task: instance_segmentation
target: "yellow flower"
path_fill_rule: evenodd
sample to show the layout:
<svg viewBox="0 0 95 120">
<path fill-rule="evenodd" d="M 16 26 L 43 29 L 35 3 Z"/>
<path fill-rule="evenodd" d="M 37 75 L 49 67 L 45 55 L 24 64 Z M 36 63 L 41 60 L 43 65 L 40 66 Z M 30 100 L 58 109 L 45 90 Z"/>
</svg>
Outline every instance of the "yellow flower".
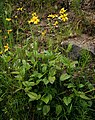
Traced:
<svg viewBox="0 0 95 120">
<path fill-rule="evenodd" d="M 59 16 L 64 22 L 68 20 L 68 19 L 67 15 L 69 14 L 64 14 L 60 16 Z"/>
<path fill-rule="evenodd" d="M 52 18 L 53 19 L 59 16 L 56 14 L 51 14 L 47 16 L 49 17 L 47 18 Z"/>
<path fill-rule="evenodd" d="M 4 52 L 0 51 L 0 55 Z"/>
<path fill-rule="evenodd" d="M 62 14 L 63 14 L 67 11 L 63 8 L 62 8 L 59 13 Z"/>
<path fill-rule="evenodd" d="M 12 29 L 6 31 L 8 32 L 6 33 L 10 34 L 11 31 L 12 33 Z"/>
<path fill-rule="evenodd" d="M 6 21 L 11 21 L 13 19 L 9 18 L 6 18 Z"/>
<path fill-rule="evenodd" d="M 4 39 L 8 38 L 6 37 L 8 36 L 4 36 Z"/>
<path fill-rule="evenodd" d="M 32 12 L 32 16 L 37 16 L 35 11 L 33 14 Z"/>
<path fill-rule="evenodd" d="M 56 22 L 52 25 L 57 26 L 58 25 L 58 21 L 54 21 Z"/>
<path fill-rule="evenodd" d="M 43 37 L 45 36 L 47 31 L 45 30 L 41 33 Z"/>
<path fill-rule="evenodd" d="M 37 24 L 41 21 L 38 19 L 38 16 L 34 16 L 28 21 L 29 25 L 31 23 Z"/>
<path fill-rule="evenodd" d="M 19 8 L 17 8 L 18 11 L 22 11 L 23 9 L 23 7 Z"/>
<path fill-rule="evenodd" d="M 4 49 L 4 52 L 8 51 L 9 47 L 8 46 L 8 42 L 6 46 L 4 46 L 5 51 Z"/>
<path fill-rule="evenodd" d="M 14 17 L 17 18 L 17 15 Z"/>
</svg>

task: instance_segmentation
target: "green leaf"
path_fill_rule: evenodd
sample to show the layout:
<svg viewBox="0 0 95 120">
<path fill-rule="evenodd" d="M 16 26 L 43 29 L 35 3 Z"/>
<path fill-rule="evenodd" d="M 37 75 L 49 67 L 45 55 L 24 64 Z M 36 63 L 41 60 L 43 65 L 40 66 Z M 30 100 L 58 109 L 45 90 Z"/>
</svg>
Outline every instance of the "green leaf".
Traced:
<svg viewBox="0 0 95 120">
<path fill-rule="evenodd" d="M 47 64 L 43 64 L 42 71 L 43 73 L 47 71 Z"/>
<path fill-rule="evenodd" d="M 79 84 L 79 88 L 83 88 L 85 86 L 83 84 Z"/>
<path fill-rule="evenodd" d="M 47 115 L 47 114 L 50 110 L 50 106 L 48 105 L 44 105 L 43 108 L 43 114 L 46 115 Z"/>
<path fill-rule="evenodd" d="M 25 81 L 23 82 L 22 82 L 25 87 L 29 87 L 37 85 L 33 82 Z"/>
<path fill-rule="evenodd" d="M 52 100 L 52 95 L 50 94 L 48 94 L 49 98 L 49 100 Z"/>
<path fill-rule="evenodd" d="M 62 106 L 57 104 L 56 107 L 56 112 L 57 116 L 61 113 L 62 109 Z"/>
<path fill-rule="evenodd" d="M 18 71 L 15 71 L 11 72 L 11 74 L 19 74 L 19 72 Z"/>
<path fill-rule="evenodd" d="M 71 100 L 72 100 L 70 96 L 68 97 L 64 97 L 63 99 L 64 103 L 68 106 L 71 102 Z"/>
<path fill-rule="evenodd" d="M 37 85 L 43 80 L 41 79 L 40 79 L 36 81 L 36 85 Z"/>
<path fill-rule="evenodd" d="M 69 66 L 71 67 L 69 68 L 75 68 L 75 65 L 78 64 L 78 61 L 74 61 L 72 62 L 71 62 Z"/>
<path fill-rule="evenodd" d="M 71 76 L 66 73 L 64 74 L 63 74 L 60 76 L 60 80 L 63 81 L 64 81 L 70 78 Z"/>
<path fill-rule="evenodd" d="M 67 50 L 66 51 L 67 53 L 71 51 L 72 47 L 72 44 L 69 44 Z"/>
<path fill-rule="evenodd" d="M 40 99 L 41 95 L 37 95 L 37 94 L 33 92 L 29 92 L 26 94 L 30 97 L 31 101 L 37 100 Z"/>
<path fill-rule="evenodd" d="M 30 63 L 28 63 L 24 60 L 22 60 L 23 66 L 25 68 L 27 69 L 25 70 L 29 70 L 31 66 L 28 64 Z"/>
<path fill-rule="evenodd" d="M 55 68 L 51 68 L 49 71 L 49 75 L 52 76 L 54 76 L 56 73 L 56 69 Z"/>
<path fill-rule="evenodd" d="M 44 94 L 41 99 L 43 101 L 47 104 L 49 101 L 49 95 Z"/>
<path fill-rule="evenodd" d="M 3 100 L 0 96 L 0 102 Z"/>
<path fill-rule="evenodd" d="M 19 71 L 21 76 L 23 77 L 25 74 L 25 68 L 22 66 L 21 66 Z"/>
<path fill-rule="evenodd" d="M 69 83 L 67 87 L 68 88 L 75 88 L 74 84 L 70 83 Z"/>
<path fill-rule="evenodd" d="M 51 84 L 53 84 L 55 80 L 55 76 L 51 77 L 50 75 L 48 79 Z"/>
<path fill-rule="evenodd" d="M 84 99 L 86 100 L 90 100 L 90 98 L 86 96 L 84 92 L 78 92 L 79 96 Z"/>
<path fill-rule="evenodd" d="M 50 81 L 46 78 L 44 78 L 43 81 L 46 86 L 49 82 Z"/>
<path fill-rule="evenodd" d="M 37 99 L 36 100 L 40 99 L 41 97 L 40 93 L 38 96 L 37 94 Z"/>
</svg>

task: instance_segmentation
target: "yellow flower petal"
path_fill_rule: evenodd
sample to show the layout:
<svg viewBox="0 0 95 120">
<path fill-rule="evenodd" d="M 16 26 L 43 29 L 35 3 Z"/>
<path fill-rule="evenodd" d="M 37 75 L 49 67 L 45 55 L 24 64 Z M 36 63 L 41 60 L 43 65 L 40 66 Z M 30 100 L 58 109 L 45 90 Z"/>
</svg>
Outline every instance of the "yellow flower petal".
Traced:
<svg viewBox="0 0 95 120">
<path fill-rule="evenodd" d="M 4 52 L 0 51 L 0 55 Z"/>
<path fill-rule="evenodd" d="M 44 36 L 45 36 L 47 31 L 45 30 L 41 33 L 43 37 Z"/>
<path fill-rule="evenodd" d="M 29 25 L 31 23 L 37 24 L 41 21 L 38 19 L 38 16 L 34 16 L 28 21 Z"/>
<path fill-rule="evenodd" d="M 63 14 L 67 11 L 63 8 L 62 8 L 59 13 L 62 14 Z"/>
<path fill-rule="evenodd" d="M 32 12 L 32 16 L 37 16 L 35 11 L 33 14 Z"/>
<path fill-rule="evenodd" d="M 8 32 L 6 33 L 10 34 L 11 31 L 12 33 L 12 29 L 6 31 Z"/>
<path fill-rule="evenodd" d="M 4 52 L 8 51 L 9 47 L 8 46 L 8 42 L 6 46 L 4 46 L 5 51 L 4 49 Z"/>
<path fill-rule="evenodd" d="M 23 7 L 19 8 L 17 8 L 18 11 L 22 11 L 23 9 Z"/>
<path fill-rule="evenodd" d="M 6 21 L 11 21 L 13 19 L 9 18 L 6 18 Z"/>
<path fill-rule="evenodd" d="M 58 21 L 55 21 L 54 25 L 53 23 L 54 26 L 58 25 Z"/>
<path fill-rule="evenodd" d="M 17 15 L 14 17 L 17 18 Z"/>
</svg>

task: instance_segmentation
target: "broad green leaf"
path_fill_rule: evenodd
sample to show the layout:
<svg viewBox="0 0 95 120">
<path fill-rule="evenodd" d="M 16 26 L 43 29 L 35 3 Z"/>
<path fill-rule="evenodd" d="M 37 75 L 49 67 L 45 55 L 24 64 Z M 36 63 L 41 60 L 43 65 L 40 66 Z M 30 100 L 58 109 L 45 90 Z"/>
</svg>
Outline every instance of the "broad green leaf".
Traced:
<svg viewBox="0 0 95 120">
<path fill-rule="evenodd" d="M 39 71 L 34 71 L 32 75 L 30 76 L 32 77 L 36 77 L 40 79 L 43 75 L 43 74 L 37 72 Z"/>
<path fill-rule="evenodd" d="M 50 81 L 46 78 L 44 78 L 43 81 L 46 86 L 49 82 Z"/>
<path fill-rule="evenodd" d="M 60 76 L 60 80 L 63 81 L 64 81 L 70 78 L 71 76 L 66 73 L 64 74 L 63 74 Z"/>
<path fill-rule="evenodd" d="M 47 115 L 47 114 L 50 110 L 50 106 L 48 105 L 44 105 L 43 108 L 43 114 L 46 115 Z"/>
<path fill-rule="evenodd" d="M 74 84 L 70 83 L 69 83 L 67 87 L 68 88 L 74 88 L 75 87 Z"/>
<path fill-rule="evenodd" d="M 89 89 L 91 90 L 95 88 L 94 87 L 93 84 L 92 84 L 88 82 L 88 84 L 87 84 Z"/>
<path fill-rule="evenodd" d="M 29 70 L 31 66 L 30 66 L 29 62 L 28 64 L 25 60 L 22 60 L 23 66 L 26 70 Z"/>
<path fill-rule="evenodd" d="M 44 75 L 40 73 L 39 74 L 38 72 L 37 76 L 39 79 Z"/>
<path fill-rule="evenodd" d="M 25 74 L 25 68 L 22 66 L 21 66 L 19 71 L 21 76 L 23 77 Z"/>
<path fill-rule="evenodd" d="M 28 92 L 27 95 L 31 98 L 31 102 L 32 101 L 40 99 L 41 95 L 37 95 L 36 93 L 32 92 Z"/>
<path fill-rule="evenodd" d="M 38 96 L 37 94 L 37 99 L 35 100 L 39 100 L 41 97 L 40 93 Z"/>
<path fill-rule="evenodd" d="M 79 84 L 79 88 L 83 88 L 85 86 L 83 84 Z"/>
<path fill-rule="evenodd" d="M 84 92 L 78 92 L 79 96 L 84 99 L 86 100 L 90 100 L 90 98 L 86 96 Z"/>
<path fill-rule="evenodd" d="M 42 71 L 43 73 L 47 71 L 47 64 L 43 64 Z"/>
<path fill-rule="evenodd" d="M 20 75 L 18 75 L 14 78 L 16 78 L 16 80 L 22 80 L 24 78 Z"/>
<path fill-rule="evenodd" d="M 78 61 L 74 61 L 72 62 L 71 62 L 69 66 L 71 67 L 69 68 L 75 68 L 75 65 L 78 64 Z"/>
<path fill-rule="evenodd" d="M 33 92 L 30 92 L 26 94 L 31 98 L 32 102 L 33 101 L 37 99 L 37 94 Z"/>
<path fill-rule="evenodd" d="M 57 104 L 56 107 L 56 112 L 57 116 L 61 113 L 62 109 L 62 106 Z"/>
<path fill-rule="evenodd" d="M 49 101 L 49 95 L 44 94 L 41 99 L 43 101 L 47 104 Z"/>
<path fill-rule="evenodd" d="M 49 73 L 50 76 L 54 76 L 56 73 L 56 69 L 55 68 L 51 68 L 49 72 Z"/>
<path fill-rule="evenodd" d="M 28 87 L 35 86 L 35 83 L 33 82 L 25 81 L 23 82 L 22 82 L 24 86 Z"/>
<path fill-rule="evenodd" d="M 41 99 L 43 101 L 47 104 L 51 99 L 52 101 L 52 95 L 51 94 L 45 95 L 47 94 L 44 94 Z"/>
<path fill-rule="evenodd" d="M 50 94 L 48 94 L 49 98 L 49 100 L 52 100 L 52 95 Z"/>
<path fill-rule="evenodd" d="M 19 74 L 19 72 L 18 71 L 15 71 L 11 72 L 11 74 Z"/>
<path fill-rule="evenodd" d="M 48 79 L 51 84 L 53 84 L 55 80 L 55 76 L 51 77 L 53 76 L 49 76 L 49 78 Z"/>
<path fill-rule="evenodd" d="M 31 89 L 32 91 L 32 87 L 27 87 L 24 89 L 27 94 Z"/>
<path fill-rule="evenodd" d="M 36 81 L 36 85 L 37 85 L 43 80 L 41 79 L 40 79 Z"/>
<path fill-rule="evenodd" d="M 64 103 L 68 106 L 71 102 L 71 100 L 72 100 L 70 96 L 68 97 L 64 97 L 63 99 Z"/>
</svg>

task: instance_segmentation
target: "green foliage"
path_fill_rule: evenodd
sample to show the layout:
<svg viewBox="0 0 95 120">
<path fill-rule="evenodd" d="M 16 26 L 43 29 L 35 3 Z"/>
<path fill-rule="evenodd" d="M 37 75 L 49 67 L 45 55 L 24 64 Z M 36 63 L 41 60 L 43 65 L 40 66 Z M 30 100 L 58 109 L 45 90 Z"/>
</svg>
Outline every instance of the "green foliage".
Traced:
<svg viewBox="0 0 95 120">
<path fill-rule="evenodd" d="M 0 55 L 0 120 L 41 120 L 39 119 L 46 120 L 93 120 L 92 116 L 92 110 L 93 112 L 92 105 L 94 104 L 95 94 L 95 90 L 92 81 L 89 80 L 89 75 L 85 73 L 86 64 L 87 66 L 90 62 L 89 60 L 90 56 L 87 53 L 83 52 L 83 55 L 80 61 L 74 61 L 68 58 L 68 54 L 73 46 L 70 44 L 65 51 L 64 49 L 65 54 L 59 52 L 59 44 L 56 49 L 53 39 L 54 37 L 49 36 L 45 38 L 39 35 L 39 30 L 43 31 L 43 29 L 36 25 L 34 26 L 25 22 L 25 29 L 22 23 L 23 23 L 22 19 L 27 19 L 27 14 L 19 13 L 22 11 L 17 11 L 18 15 L 18 19 L 14 20 L 13 18 L 11 22 L 5 21 L 6 17 L 11 17 L 12 12 L 11 4 L 8 3 L 4 9 L 4 14 L 2 14 L 2 26 L 5 33 L 1 33 L 0 40 L 0 52 L 3 51 Z M 44 0 L 33 0 L 32 5 L 36 3 L 37 7 L 42 8 L 46 4 L 55 2 L 57 0 L 50 1 Z M 54 26 L 51 26 L 50 33 L 53 32 L 52 34 L 58 33 L 56 38 L 58 38 L 59 33 Z M 46 49 L 39 41 L 40 36 L 43 44 L 44 39 L 47 39 L 46 45 Z M 7 42 L 9 45 L 8 51 L 4 51 L 4 46 Z M 7 35 L 6 30 L 13 28 L 13 32 Z M 73 31 L 67 27 L 66 32 L 68 35 Z M 63 35 L 62 31 L 66 27 L 58 29 Z M 3 39 L 4 36 L 7 36 L 7 40 Z M 34 32 L 36 28 L 38 31 Z M 14 1 L 18 3 L 19 1 Z M 94 69 L 93 71 L 92 75 L 94 73 Z M 63 23 L 62 25 L 66 26 Z M 13 1 L 8 1 L 11 2 Z"/>
<path fill-rule="evenodd" d="M 33 46 L 33 48 L 31 48 L 30 44 L 26 42 L 22 49 L 17 46 L 15 47 L 14 54 L 10 51 L 0 56 L 1 62 L 1 70 L 0 75 L 1 87 L 0 85 L 1 93 L 0 91 L 1 96 L 0 98 L 1 110 L 0 117 L 11 119 L 22 119 L 22 115 L 25 120 L 28 120 L 30 115 L 32 118 L 34 114 L 35 119 L 39 119 L 43 118 L 43 120 L 46 119 L 52 118 L 52 120 L 54 115 L 56 119 L 64 119 L 68 118 L 68 120 L 73 113 L 77 109 L 77 112 L 75 112 L 75 119 L 77 120 L 79 116 L 81 120 L 83 116 L 80 117 L 81 112 L 80 114 L 81 109 L 80 108 L 76 109 L 79 105 L 81 99 L 83 102 L 87 102 L 87 106 L 84 106 L 84 110 L 83 112 L 87 111 L 89 106 L 88 102 L 91 102 L 92 97 L 91 94 L 86 94 L 86 92 L 85 91 L 94 89 L 92 88 L 94 87 L 88 88 L 86 84 L 87 83 L 81 82 L 78 78 L 74 78 L 74 72 L 76 68 L 77 61 L 73 61 L 67 58 L 59 52 L 51 51 L 47 50 L 42 53 L 38 53 L 38 45 L 37 41 L 34 41 Z M 32 114 L 31 116 L 30 114 L 30 109 Z M 21 115 L 20 111 L 23 111 Z M 15 108 L 17 105 L 17 109 Z M 31 111 L 31 107 L 33 108 Z M 20 117 L 18 114 L 20 113 Z M 28 110 L 29 114 L 27 113 Z M 25 108 L 27 108 L 27 112 L 26 109 Z M 23 52 L 23 57 L 22 55 Z"/>
</svg>

